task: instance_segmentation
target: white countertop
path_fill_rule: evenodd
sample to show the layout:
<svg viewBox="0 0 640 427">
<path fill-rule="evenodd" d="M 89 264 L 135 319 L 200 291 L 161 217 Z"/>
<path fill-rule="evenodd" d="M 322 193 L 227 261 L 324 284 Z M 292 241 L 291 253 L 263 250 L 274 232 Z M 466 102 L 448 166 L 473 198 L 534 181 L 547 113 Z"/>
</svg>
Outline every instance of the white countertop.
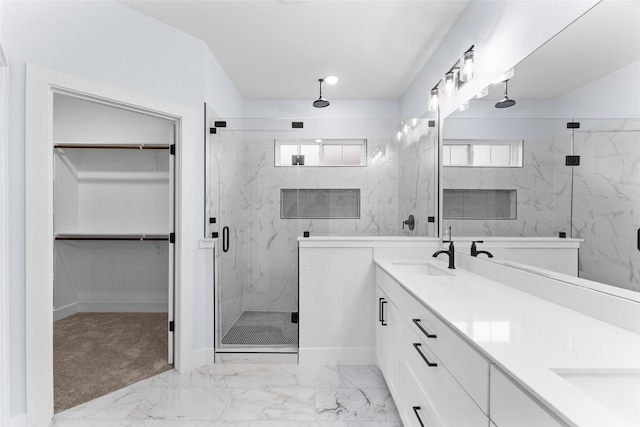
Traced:
<svg viewBox="0 0 640 427">
<path fill-rule="evenodd" d="M 606 406 L 561 377 L 556 372 L 592 372 L 616 369 L 622 374 L 640 374 L 640 335 L 612 325 L 546 300 L 461 269 L 449 270 L 454 276 L 435 276 L 423 277 L 404 275 L 392 263 L 408 260 L 376 259 L 376 264 L 400 283 L 403 287 L 456 331 L 479 351 L 513 377 L 518 383 L 570 424 L 581 426 L 599 426 L 632 425 Z M 446 270 L 446 260 L 423 260 Z"/>
</svg>

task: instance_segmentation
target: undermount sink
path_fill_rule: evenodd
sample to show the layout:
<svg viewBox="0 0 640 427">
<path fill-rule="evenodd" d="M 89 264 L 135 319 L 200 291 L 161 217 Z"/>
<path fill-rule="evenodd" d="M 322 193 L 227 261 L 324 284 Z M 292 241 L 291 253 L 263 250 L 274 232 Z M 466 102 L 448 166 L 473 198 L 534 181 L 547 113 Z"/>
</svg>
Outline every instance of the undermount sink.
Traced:
<svg viewBox="0 0 640 427">
<path fill-rule="evenodd" d="M 404 261 L 402 262 L 392 262 L 392 264 L 397 270 L 400 274 L 415 276 L 452 276 L 453 274 L 445 269 L 442 269 L 430 263 L 425 262 L 413 261 Z"/>
<path fill-rule="evenodd" d="M 640 391 L 640 370 L 593 369 L 595 370 L 574 369 L 554 370 L 553 372 L 608 408 L 633 425 L 640 425 Z"/>
</svg>

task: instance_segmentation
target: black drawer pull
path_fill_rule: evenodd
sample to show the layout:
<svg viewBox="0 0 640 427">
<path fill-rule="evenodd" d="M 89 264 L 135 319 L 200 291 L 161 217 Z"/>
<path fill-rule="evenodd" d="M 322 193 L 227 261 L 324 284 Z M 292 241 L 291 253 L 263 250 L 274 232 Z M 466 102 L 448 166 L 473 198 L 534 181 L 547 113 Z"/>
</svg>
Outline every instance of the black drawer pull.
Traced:
<svg viewBox="0 0 640 427">
<path fill-rule="evenodd" d="M 422 352 L 421 352 L 419 347 L 422 345 L 419 343 L 414 343 L 413 345 L 416 350 L 420 355 L 425 362 L 429 367 L 433 367 L 437 366 L 437 363 L 433 362 L 430 362 Z"/>
<path fill-rule="evenodd" d="M 413 323 L 425 334 L 427 338 L 435 338 L 438 336 L 435 334 L 431 334 L 424 329 L 420 324 L 420 319 L 412 319 Z"/>
<path fill-rule="evenodd" d="M 384 313 L 384 304 L 388 303 L 386 302 L 388 301 L 382 300 L 381 303 L 381 314 L 382 318 L 381 319 L 381 323 L 383 326 L 387 326 L 387 323 L 385 322 Z"/>
<path fill-rule="evenodd" d="M 382 301 L 385 299 L 381 297 L 379 299 L 379 322 L 382 322 Z"/>
<path fill-rule="evenodd" d="M 416 406 L 412 407 L 412 408 L 415 415 L 418 420 L 421 427 L 424 427 L 424 425 L 421 419 L 419 414 L 418 413 L 419 410 L 421 410 L 421 407 L 419 406 Z"/>
</svg>

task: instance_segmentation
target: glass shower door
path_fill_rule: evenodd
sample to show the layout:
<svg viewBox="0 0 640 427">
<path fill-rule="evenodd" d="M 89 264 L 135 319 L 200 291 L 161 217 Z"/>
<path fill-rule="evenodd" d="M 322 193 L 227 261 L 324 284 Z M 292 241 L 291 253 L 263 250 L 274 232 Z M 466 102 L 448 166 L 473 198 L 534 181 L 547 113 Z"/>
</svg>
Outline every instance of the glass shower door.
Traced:
<svg viewBox="0 0 640 427">
<path fill-rule="evenodd" d="M 213 187 L 217 187 L 218 225 L 219 234 L 216 252 L 216 350 L 224 352 L 246 351 L 269 352 L 282 352 L 297 348 L 298 337 L 297 324 L 298 289 L 297 274 L 297 238 L 299 234 L 297 221 L 280 218 L 280 191 L 284 188 L 298 188 L 297 167 L 280 168 L 274 166 L 274 142 L 277 131 L 263 130 L 259 121 L 245 120 L 227 120 L 227 127 L 217 129 L 214 145 L 215 166 Z M 295 132 L 287 131 L 289 139 Z"/>
<path fill-rule="evenodd" d="M 593 130 L 574 132 L 574 154 L 580 155 L 580 165 L 573 167 L 572 231 L 572 237 L 585 239 L 580 248 L 579 259 L 579 277 L 633 290 L 640 291 L 640 119 L 603 122 L 590 126 Z"/>
</svg>

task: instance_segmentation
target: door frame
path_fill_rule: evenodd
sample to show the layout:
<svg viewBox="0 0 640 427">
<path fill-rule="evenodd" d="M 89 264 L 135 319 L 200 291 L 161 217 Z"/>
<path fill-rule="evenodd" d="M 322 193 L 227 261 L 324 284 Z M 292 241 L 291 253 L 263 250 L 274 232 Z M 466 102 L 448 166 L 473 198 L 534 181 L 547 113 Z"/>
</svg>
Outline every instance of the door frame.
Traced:
<svg viewBox="0 0 640 427">
<path fill-rule="evenodd" d="M 3 380 L 0 386 L 0 425 L 9 425 L 11 401 L 10 403 L 10 305 L 9 258 L 9 190 L 9 171 L 8 148 L 9 140 L 8 135 L 9 75 L 9 68 L 1 43 L 0 45 L 0 237 L 0 288 L 0 376 Z"/>
<path fill-rule="evenodd" d="M 193 369 L 199 360 L 192 348 L 193 320 L 192 316 L 194 272 L 192 262 L 194 255 L 194 242 L 198 237 L 192 218 L 198 195 L 192 190 L 197 187 L 194 174 L 185 173 L 197 162 L 197 153 L 194 145 L 185 142 L 194 141 L 198 124 L 195 110 L 154 98 L 28 64 L 26 75 L 26 145 L 25 180 L 26 234 L 25 238 L 26 312 L 26 401 L 28 426 L 41 426 L 49 424 L 54 415 L 53 394 L 53 137 L 53 93 L 62 90 L 168 117 L 176 121 L 175 197 L 175 269 L 174 273 L 175 305 L 175 328 L 174 332 L 175 352 L 174 368 L 183 373 Z"/>
</svg>

